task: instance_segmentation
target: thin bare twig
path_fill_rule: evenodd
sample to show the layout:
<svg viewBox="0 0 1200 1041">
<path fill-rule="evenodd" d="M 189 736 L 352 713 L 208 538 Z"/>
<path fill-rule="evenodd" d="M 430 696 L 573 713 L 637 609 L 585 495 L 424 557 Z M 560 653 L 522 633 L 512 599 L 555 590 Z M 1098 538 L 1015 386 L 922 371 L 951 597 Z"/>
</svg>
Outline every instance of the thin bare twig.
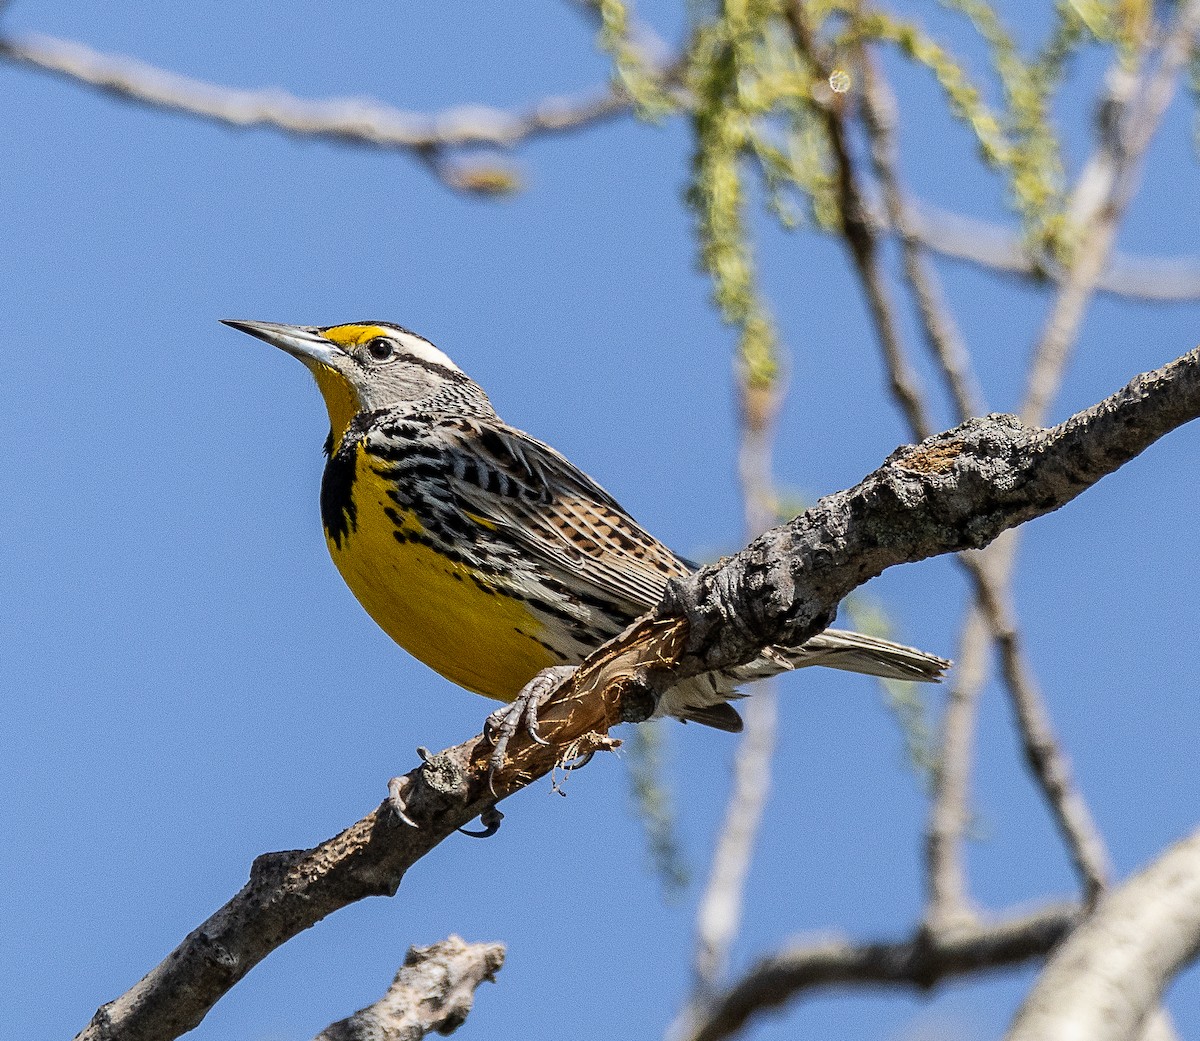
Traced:
<svg viewBox="0 0 1200 1041">
<path fill-rule="evenodd" d="M 861 53 L 862 111 L 869 138 L 874 169 L 881 186 L 888 220 L 901 239 L 904 270 L 918 307 L 926 342 L 943 375 L 952 399 L 956 422 L 984 412 L 982 392 L 961 334 L 947 305 L 936 270 L 927 260 L 924 247 L 917 236 L 911 205 L 899 181 L 895 138 L 896 104 L 886 82 L 873 67 L 870 56 L 864 49 Z M 924 424 L 931 425 L 927 415 Z"/>
<path fill-rule="evenodd" d="M 879 257 L 879 241 L 873 225 L 870 206 L 856 176 L 843 117 L 845 95 L 833 94 L 821 110 L 835 161 L 841 231 L 861 278 L 885 359 L 892 394 L 917 438 L 925 438 L 933 429 L 920 394 L 919 382 L 899 338 L 899 328 L 895 306 L 888 292 Z M 828 81 L 832 67 L 820 52 L 802 0 L 792 0 L 784 10 L 796 47 L 816 71 L 819 79 Z"/>
<path fill-rule="evenodd" d="M 836 938 L 803 943 L 762 960 L 717 999 L 703 1022 L 698 1022 L 684 1041 L 718 1041 L 739 1034 L 751 1019 L 820 989 L 849 985 L 904 987 L 924 992 L 951 978 L 991 971 L 1045 957 L 1078 921 L 1079 909 L 1076 905 L 1058 905 L 1035 912 L 967 925 L 932 936 L 921 930 L 910 939 L 857 943 Z"/>
<path fill-rule="evenodd" d="M 1106 847 L 1089 809 L 1072 778 L 1068 760 L 1055 736 L 1046 708 L 1021 649 L 1005 587 L 999 584 L 977 556 L 964 556 L 959 558 L 972 578 L 978 603 L 1000 651 L 1003 675 L 1018 717 L 1018 728 L 1029 765 L 1045 795 L 1053 816 L 1084 886 L 1086 903 L 1093 903 L 1107 884 L 1111 872 Z"/>
<path fill-rule="evenodd" d="M 720 979 L 728 967 L 730 949 L 740 927 L 745 885 L 771 784 L 771 767 L 776 743 L 777 701 L 771 680 L 757 684 L 743 712 L 746 728 L 735 750 L 730 794 L 713 853 L 709 878 L 697 911 L 692 994 L 676 1023 L 684 1024 L 710 1001 Z M 667 1034 L 673 1035 L 678 1028 L 674 1026 Z"/>
<path fill-rule="evenodd" d="M 346 1018 L 332 1024 L 315 1037 L 313 1041 L 418 1041 L 433 1032 L 447 1036 L 462 1025 L 472 1008 L 476 989 L 484 982 L 493 982 L 504 961 L 505 945 L 496 943 L 467 943 L 454 935 L 429 947 L 412 947 L 384 996 L 374 1003 Z"/>
<path fill-rule="evenodd" d="M 965 823 L 969 818 L 970 769 L 973 756 L 976 712 L 980 693 L 986 681 L 991 636 L 985 618 L 975 605 L 969 609 L 961 632 L 942 724 L 941 745 L 934 776 L 934 788 L 925 840 L 926 876 L 925 927 L 933 934 L 974 919 L 975 915 L 962 854 L 962 841 Z"/>
<path fill-rule="evenodd" d="M 937 208 L 927 203 L 913 201 L 910 215 L 912 235 L 929 251 L 985 269 L 1049 284 L 1062 284 L 1064 273 L 1030 256 L 1019 231 Z M 1121 297 L 1158 302 L 1186 302 L 1200 299 L 1200 263 L 1193 257 L 1168 258 L 1135 256 L 1113 252 L 1096 285 L 1096 291 Z M 889 226 L 884 215 L 879 214 L 880 226 Z"/>
<path fill-rule="evenodd" d="M 372 99 L 360 98 L 305 100 L 279 89 L 249 90 L 230 88 L 167 71 L 129 57 L 105 54 L 80 43 L 38 35 L 0 38 L 0 58 L 41 69 L 135 102 L 235 127 L 275 129 L 284 133 L 382 149 L 406 151 L 427 162 L 431 169 L 455 188 L 471 187 L 453 178 L 454 166 L 437 162 L 447 150 L 478 146 L 507 149 L 539 136 L 577 130 L 632 110 L 632 102 L 619 88 L 608 86 L 578 97 L 547 97 L 521 114 L 483 106 L 464 106 L 432 116 L 405 111 Z"/>
</svg>

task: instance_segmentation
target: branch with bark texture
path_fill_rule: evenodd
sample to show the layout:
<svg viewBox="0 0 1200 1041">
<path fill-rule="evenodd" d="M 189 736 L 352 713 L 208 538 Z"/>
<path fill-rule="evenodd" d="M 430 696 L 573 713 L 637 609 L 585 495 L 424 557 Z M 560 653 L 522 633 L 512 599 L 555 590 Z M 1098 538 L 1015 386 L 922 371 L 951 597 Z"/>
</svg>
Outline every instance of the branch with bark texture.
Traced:
<svg viewBox="0 0 1200 1041">
<path fill-rule="evenodd" d="M 1200 951 L 1200 833 L 1195 831 L 1130 880 L 1103 897 L 1090 917 L 1069 936 L 1053 957 L 1023 1004 L 1007 1036 L 1008 1041 L 1036 1041 L 1047 1037 L 1059 1041 L 1121 1041 L 1135 1037 L 1157 1006 L 1168 984 Z"/>
<path fill-rule="evenodd" d="M 0 37 L 0 58 L 49 73 L 127 101 L 238 128 L 271 129 L 294 136 L 318 138 L 356 146 L 407 152 L 419 160 L 449 189 L 472 193 L 500 193 L 513 187 L 513 172 L 493 164 L 454 163 L 450 153 L 473 147 L 509 149 L 534 138 L 583 129 L 632 112 L 635 104 L 618 86 L 609 85 L 578 96 L 545 97 L 521 113 L 471 104 L 432 115 L 407 111 L 374 99 L 303 99 L 281 89 L 238 89 L 174 73 L 128 56 L 107 54 L 81 43 L 38 34 Z M 1047 269 L 1030 255 L 1017 231 L 922 204 L 914 205 L 908 232 L 929 251 L 988 269 L 1038 281 L 1060 282 L 1063 273 Z M 1143 300 L 1182 301 L 1200 299 L 1200 266 L 1194 258 L 1161 258 L 1114 255 L 1097 283 L 1101 292 Z M 677 78 L 679 62 L 658 60 L 665 83 Z M 871 216 L 881 231 L 896 230 L 883 212 Z M 680 91 L 678 101 L 685 110 L 688 98 Z"/>
<path fill-rule="evenodd" d="M 978 419 L 897 452 L 855 488 L 829 496 L 792 521 L 764 534 L 740 553 L 671 584 L 660 606 L 593 654 L 541 712 L 541 745 L 524 734 L 513 738 L 506 767 L 495 779 L 495 792 L 503 798 L 550 772 L 566 757 L 615 745 L 606 732 L 621 721 L 644 719 L 659 693 L 686 677 L 747 662 L 768 644 L 798 645 L 828 626 L 845 594 L 892 565 L 985 545 L 1006 529 L 1058 509 L 1168 432 L 1200 415 L 1200 348 L 1158 370 L 1139 376 L 1113 396 L 1050 429 L 1029 428 L 1010 415 Z M 392 793 L 418 827 L 402 824 L 390 799 L 342 833 L 312 849 L 262 855 L 255 861 L 248 884 L 127 993 L 99 1010 L 80 1038 L 89 1041 L 164 1041 L 194 1028 L 220 997 L 272 950 L 339 908 L 371 895 L 394 895 L 405 871 L 457 829 L 495 804 L 488 783 L 490 745 L 479 735 L 436 756 L 422 750 L 423 764 L 392 783 Z"/>
<path fill-rule="evenodd" d="M 452 936 L 426 948 L 410 947 L 403 966 L 382 998 L 351 1016 L 332 1024 L 315 1037 L 313 1041 L 417 1041 L 434 1032 L 447 1036 L 461 1026 L 472 1007 L 476 989 L 484 982 L 492 982 L 504 961 L 505 945 L 496 943 L 466 943 L 457 936 Z"/>
</svg>

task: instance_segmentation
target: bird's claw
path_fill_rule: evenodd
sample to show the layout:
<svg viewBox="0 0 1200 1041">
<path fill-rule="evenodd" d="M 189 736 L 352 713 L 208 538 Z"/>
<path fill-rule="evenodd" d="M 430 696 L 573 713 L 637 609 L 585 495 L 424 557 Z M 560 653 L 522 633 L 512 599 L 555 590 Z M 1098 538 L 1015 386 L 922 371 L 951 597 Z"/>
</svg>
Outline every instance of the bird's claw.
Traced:
<svg viewBox="0 0 1200 1041">
<path fill-rule="evenodd" d="M 406 825 L 415 829 L 420 827 L 407 813 L 407 802 L 408 792 L 411 782 L 409 777 L 405 776 L 391 778 L 388 784 L 388 802 L 398 819 Z"/>
<path fill-rule="evenodd" d="M 587 766 L 592 760 L 596 753 L 596 749 L 592 749 L 562 764 L 563 769 L 569 772 L 573 772 Z"/>
<path fill-rule="evenodd" d="M 542 738 L 538 730 L 538 712 L 549 696 L 576 671 L 577 666 L 555 666 L 543 670 L 531 679 L 512 702 L 501 707 L 489 715 L 485 724 L 484 735 L 493 745 L 488 761 L 488 784 L 492 794 L 496 794 L 494 783 L 495 774 L 504 766 L 507 747 L 512 737 L 522 729 L 537 744 L 548 746 L 549 742 Z"/>
<path fill-rule="evenodd" d="M 497 833 L 499 829 L 504 816 L 494 804 L 481 813 L 479 818 L 483 827 L 479 830 L 470 830 L 466 828 L 458 828 L 459 832 L 470 837 L 483 839 L 489 838 Z"/>
</svg>

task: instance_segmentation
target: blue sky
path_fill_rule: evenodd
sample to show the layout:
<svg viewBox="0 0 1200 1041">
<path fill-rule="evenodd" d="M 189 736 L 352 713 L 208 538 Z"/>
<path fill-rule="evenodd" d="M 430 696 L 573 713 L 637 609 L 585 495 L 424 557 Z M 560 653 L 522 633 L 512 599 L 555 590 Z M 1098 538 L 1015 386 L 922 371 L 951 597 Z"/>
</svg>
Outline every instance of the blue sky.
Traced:
<svg viewBox="0 0 1200 1041">
<path fill-rule="evenodd" d="M 729 332 L 711 309 L 681 198 L 691 146 L 686 126 L 619 121 L 520 151 L 527 191 L 498 204 L 451 195 L 408 158 L 228 129 L 135 107 L 34 72 L 0 64 L 3 375 L 0 574 L 0 672 L 5 692 L 0 1037 L 69 1037 L 240 887 L 256 854 L 317 843 L 370 810 L 421 744 L 437 749 L 475 733 L 491 705 L 451 686 L 392 646 L 345 589 L 324 549 L 316 504 L 326 417 L 309 375 L 289 357 L 216 324 L 222 316 L 317 324 L 368 318 L 396 320 L 429 336 L 487 389 L 502 416 L 566 452 L 679 552 L 702 558 L 739 546 Z M 272 955 L 215 1008 L 194 1036 L 205 1040 L 302 1038 L 379 996 L 409 946 L 452 933 L 509 944 L 498 986 L 483 989 L 462 1038 L 658 1036 L 684 995 L 696 886 L 665 903 L 647 862 L 621 759 L 609 757 L 570 779 L 563 799 L 542 782 L 506 804 L 507 822 L 493 841 L 450 840 L 412 870 L 394 901 L 372 900 L 338 913 Z M 1029 651 L 1059 730 L 1122 874 L 1195 826 L 1196 634 L 1195 471 L 1200 429 L 1185 428 L 1025 535 L 1017 590 Z M 233 86 L 280 86 L 306 96 L 368 94 L 415 111 L 477 101 L 508 107 L 604 82 L 608 67 L 571 5 L 366 4 L 26 3 L 5 9 L 4 30 L 59 35 Z M 900 938 L 919 916 L 924 795 L 872 681 L 814 670 L 784 680 L 779 763 L 736 965 L 805 931 Z M 811 497 L 853 484 L 907 436 L 889 401 L 860 293 L 836 242 L 755 219 L 762 276 L 792 358 L 776 457 L 780 484 Z M 1073 892 L 1071 871 L 1021 763 L 1003 693 L 992 684 L 981 705 L 971 877 L 978 901 L 996 910 Z M 751 1038 L 998 1037 L 1031 976 L 1029 972 L 918 995 L 824 995 L 750 1031 Z M 1157 307 L 1101 298 L 1089 312 L 1058 418 L 1197 345 L 1200 304 Z M 895 68 L 906 176 L 926 199 L 976 216 L 1001 217 L 996 188 L 922 73 Z M 1047 294 L 946 262 L 941 269 L 995 409 L 1013 407 Z M 1187 99 L 1170 110 L 1121 244 L 1130 251 L 1195 252 L 1200 217 Z M 670 727 L 670 763 L 686 853 L 699 876 L 724 799 L 732 739 L 697 727 Z M 869 587 L 905 640 L 952 656 L 965 588 L 952 564 L 939 560 L 890 572 Z M 1200 985 L 1194 972 L 1178 983 L 1171 1001 L 1183 1036 L 1200 1034 Z M 1072 162 L 1088 148 L 1086 109 L 1078 96 L 1062 105 Z M 681 11 L 658 3 L 644 13 L 669 38 L 680 32 Z M 942 31 L 955 26 L 947 13 L 919 8 Z"/>
</svg>

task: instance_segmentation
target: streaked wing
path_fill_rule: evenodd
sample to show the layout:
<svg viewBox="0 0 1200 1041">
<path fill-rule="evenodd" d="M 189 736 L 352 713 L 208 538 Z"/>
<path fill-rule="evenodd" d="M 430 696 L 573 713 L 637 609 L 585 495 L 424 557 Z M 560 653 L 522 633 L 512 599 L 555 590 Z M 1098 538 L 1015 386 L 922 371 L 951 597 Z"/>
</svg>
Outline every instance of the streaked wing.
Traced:
<svg viewBox="0 0 1200 1041">
<path fill-rule="evenodd" d="M 657 604 L 668 578 L 689 574 L 689 567 L 633 520 L 602 487 L 551 447 L 497 419 L 448 417 L 434 420 L 441 445 L 448 454 L 447 481 L 458 506 L 464 513 L 504 531 L 510 541 L 553 576 L 563 578 L 571 585 L 584 584 L 590 593 L 627 601 L 636 615 Z"/>
</svg>

